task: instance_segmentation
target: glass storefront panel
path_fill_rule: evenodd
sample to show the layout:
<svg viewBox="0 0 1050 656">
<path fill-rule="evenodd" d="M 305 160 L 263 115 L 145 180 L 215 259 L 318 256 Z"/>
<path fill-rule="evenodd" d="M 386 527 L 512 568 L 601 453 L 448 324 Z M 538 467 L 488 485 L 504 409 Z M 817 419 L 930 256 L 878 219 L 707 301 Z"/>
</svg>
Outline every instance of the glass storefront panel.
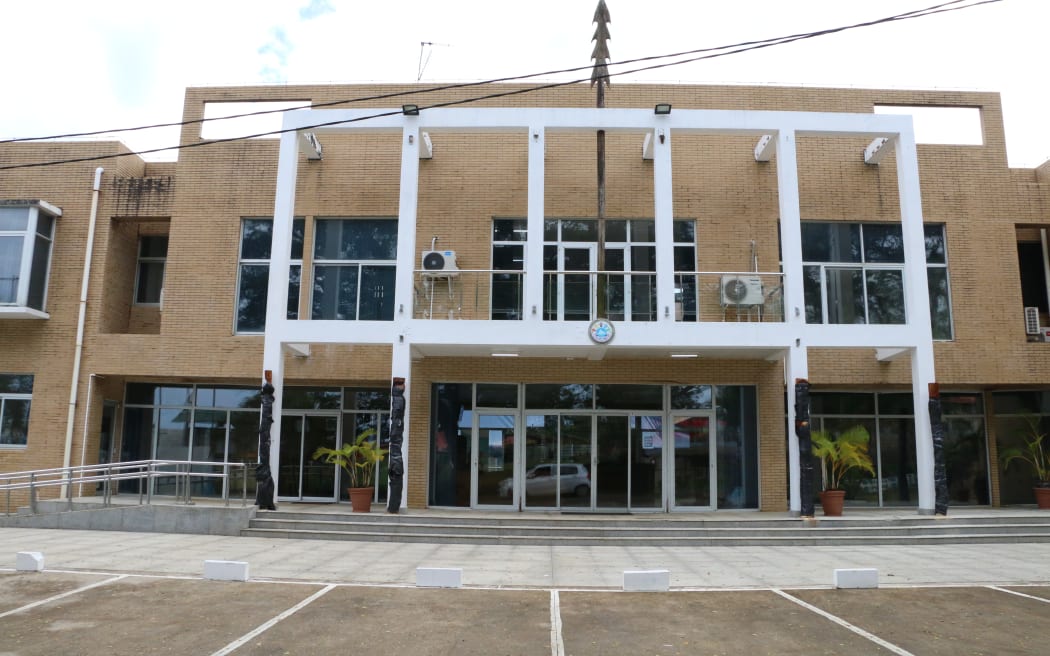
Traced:
<svg viewBox="0 0 1050 656">
<path fill-rule="evenodd" d="M 429 505 L 440 506 L 457 506 L 466 507 L 470 505 L 472 406 L 472 383 L 439 383 L 432 387 L 432 423 L 430 487 Z"/>
<path fill-rule="evenodd" d="M 716 468 L 717 472 L 716 489 L 718 508 L 742 508 L 757 509 L 759 505 L 759 476 L 758 469 L 759 457 L 757 389 L 753 386 L 720 386 L 716 386 Z"/>
<path fill-rule="evenodd" d="M 313 454 L 318 447 L 337 448 L 338 418 L 333 416 L 306 415 L 305 420 L 305 430 L 303 436 L 302 484 L 301 493 L 303 498 L 335 499 L 336 495 L 335 489 L 337 472 L 337 466 L 313 459 Z"/>
<path fill-rule="evenodd" d="M 228 461 L 232 463 L 246 463 L 247 467 L 243 469 L 231 467 L 230 490 L 231 499 L 243 496 L 250 498 L 255 497 L 256 485 L 254 465 L 258 462 L 258 435 L 260 419 L 260 412 L 256 411 L 231 411 L 228 453 Z"/>
<path fill-rule="evenodd" d="M 879 466 L 878 470 L 881 480 L 883 506 L 898 505 L 913 506 L 918 504 L 914 427 L 914 417 L 906 418 L 884 418 L 879 420 Z"/>
<path fill-rule="evenodd" d="M 570 486 L 563 480 L 560 484 L 560 507 L 591 508 L 591 484 L 578 479 L 585 474 L 590 482 L 595 477 L 591 475 L 592 436 L 592 416 L 563 415 L 559 418 L 560 434 L 560 462 L 563 466 L 569 464 L 578 465 L 571 468 L 572 474 L 566 473 L 565 476 L 573 475 L 572 489 L 565 489 Z M 559 478 L 563 477 L 559 471 Z"/>
<path fill-rule="evenodd" d="M 526 420 L 525 465 L 523 487 L 525 499 L 524 505 L 529 508 L 553 508 L 557 506 L 557 480 L 555 476 L 557 464 L 558 446 L 558 431 L 559 423 L 557 415 L 527 415 Z M 507 497 L 511 496 L 511 489 L 504 489 L 500 492 Z"/>
<path fill-rule="evenodd" d="M 630 463 L 628 444 L 628 416 L 598 416 L 597 421 L 597 461 L 594 482 L 597 490 L 596 503 L 598 508 L 628 508 L 629 467 Z"/>
<path fill-rule="evenodd" d="M 946 432 L 944 444 L 946 468 L 949 488 L 949 496 L 952 504 L 987 505 L 990 503 L 987 469 L 987 454 L 984 417 L 961 417 L 949 416 L 945 418 Z"/>
<path fill-rule="evenodd" d="M 674 433 L 674 469 L 675 483 L 674 506 L 679 507 L 707 507 L 711 506 L 710 483 L 710 418 L 705 417 L 677 417 L 673 419 Z"/>
<path fill-rule="evenodd" d="M 663 498 L 662 431 L 662 416 L 631 416 L 629 420 L 630 438 L 630 458 L 631 462 L 630 473 L 630 508 L 636 509 L 661 507 Z"/>
<path fill-rule="evenodd" d="M 477 443 L 478 455 L 476 503 L 481 505 L 510 506 L 513 502 L 513 495 L 503 494 L 504 490 L 513 489 L 516 421 L 514 415 L 483 415 L 478 416 L 478 432 Z"/>
<path fill-rule="evenodd" d="M 302 455 L 302 442 L 303 416 L 282 416 L 280 426 L 279 465 L 277 485 L 277 496 L 282 497 L 298 498 L 300 494 L 300 467 Z"/>
</svg>

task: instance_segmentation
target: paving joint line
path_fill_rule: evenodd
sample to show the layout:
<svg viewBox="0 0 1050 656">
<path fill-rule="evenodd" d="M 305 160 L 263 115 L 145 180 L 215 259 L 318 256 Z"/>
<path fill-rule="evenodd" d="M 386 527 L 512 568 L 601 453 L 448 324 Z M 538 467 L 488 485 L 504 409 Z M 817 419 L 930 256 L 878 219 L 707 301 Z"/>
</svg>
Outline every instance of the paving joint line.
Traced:
<svg viewBox="0 0 1050 656">
<path fill-rule="evenodd" d="M 841 618 L 791 595 L 786 593 L 779 589 L 773 587 L 772 592 L 825 618 L 867 639 L 899 656 L 916 656 L 910 652 L 871 633 Z"/>
</svg>

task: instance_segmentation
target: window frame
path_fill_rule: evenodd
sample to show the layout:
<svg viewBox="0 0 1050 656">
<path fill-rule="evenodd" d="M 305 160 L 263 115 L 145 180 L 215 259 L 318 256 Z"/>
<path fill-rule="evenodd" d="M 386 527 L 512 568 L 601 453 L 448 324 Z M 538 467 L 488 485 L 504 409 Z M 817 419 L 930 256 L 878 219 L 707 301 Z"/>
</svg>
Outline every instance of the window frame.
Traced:
<svg viewBox="0 0 1050 656">
<path fill-rule="evenodd" d="M 14 296 L 11 302 L 0 301 L 0 317 L 4 314 L 19 314 L 37 318 L 50 318 L 46 311 L 57 221 L 62 215 L 62 210 L 42 200 L 13 200 L 0 202 L 0 209 L 24 209 L 26 213 L 26 226 L 22 229 L 0 229 L 0 237 L 20 237 L 22 241 L 19 257 L 17 283 L 14 288 Z M 42 274 L 38 272 L 42 279 L 35 279 L 33 268 L 38 240 L 44 240 L 47 246 L 46 262 Z M 32 304 L 30 297 L 36 284 L 42 284 L 39 308 Z M 39 233 L 41 212 L 51 219 L 48 234 Z"/>
<path fill-rule="evenodd" d="M 398 217 L 384 216 L 373 216 L 345 217 L 333 216 L 335 217 L 315 217 L 314 222 L 310 293 L 310 320 L 321 321 L 393 321 L 393 312 L 394 300 L 391 296 L 391 317 L 384 318 L 361 319 L 362 295 L 364 288 L 364 269 L 369 266 L 378 269 L 388 268 L 394 271 L 395 279 L 392 285 L 396 287 L 398 221 Z M 360 221 L 386 221 L 394 227 L 394 255 L 392 259 L 383 260 L 354 258 L 355 259 L 327 258 L 318 253 L 318 225 L 323 221 L 341 222 Z M 317 273 L 319 266 L 347 269 L 356 268 L 357 273 L 356 292 L 353 317 L 342 319 L 335 317 L 326 318 L 317 316 L 314 307 L 315 299 L 318 290 Z M 335 303 L 338 308 L 339 300 L 338 291 L 335 291 Z"/>
<path fill-rule="evenodd" d="M 164 294 L 164 283 L 166 272 L 167 253 L 170 243 L 168 234 L 140 234 L 137 242 L 135 276 L 135 281 L 133 289 L 133 305 L 143 307 L 162 307 Z M 139 301 L 142 268 L 142 264 L 159 264 L 161 273 L 161 284 L 156 301 L 149 300 L 145 301 Z M 163 237 L 166 241 L 164 256 L 143 256 L 143 241 L 146 239 Z"/>
<path fill-rule="evenodd" d="M 262 330 L 241 330 L 239 326 L 239 310 L 243 280 L 242 275 L 245 267 L 256 267 L 265 268 L 267 272 L 267 297 L 263 305 L 268 303 L 269 266 L 272 256 L 273 216 L 242 216 L 239 227 L 237 274 L 232 322 L 233 335 L 265 335 L 265 311 Z M 288 307 L 287 320 L 298 320 L 302 289 L 303 254 L 305 247 L 305 217 L 297 216 L 293 218 L 292 238 L 290 242 L 290 256 L 289 303 L 292 299 L 292 286 L 296 285 L 295 309 Z M 268 253 L 267 258 L 244 258 L 244 227 L 246 221 L 269 221 L 271 226 Z M 298 257 L 296 257 L 296 233 L 298 227 L 302 238 L 298 246 Z M 291 273 L 298 268 L 299 278 L 297 283 L 292 282 Z"/>
<path fill-rule="evenodd" d="M 30 388 L 28 392 L 13 392 L 0 388 L 0 450 L 25 450 L 28 446 L 29 428 L 29 424 L 31 417 L 33 374 L 8 374 L 0 374 L 0 378 L 28 376 L 30 379 Z M 3 433 L 4 419 L 7 408 L 7 401 L 24 401 L 28 402 L 26 421 L 25 442 L 19 443 L 3 441 L 6 440 Z"/>
</svg>

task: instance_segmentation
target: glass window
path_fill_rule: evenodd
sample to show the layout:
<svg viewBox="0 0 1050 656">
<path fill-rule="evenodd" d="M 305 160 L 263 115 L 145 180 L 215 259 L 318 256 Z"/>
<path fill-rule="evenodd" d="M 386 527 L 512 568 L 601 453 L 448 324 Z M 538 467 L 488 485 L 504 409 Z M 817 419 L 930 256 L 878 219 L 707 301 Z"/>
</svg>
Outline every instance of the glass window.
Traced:
<svg viewBox="0 0 1050 656">
<path fill-rule="evenodd" d="M 394 306 L 394 285 L 396 272 L 397 220 L 382 218 L 320 219 L 316 221 L 314 249 L 315 261 L 313 283 L 312 318 L 318 320 L 370 320 L 393 321 Z"/>
<path fill-rule="evenodd" d="M 381 388 L 366 388 L 348 387 L 343 389 L 343 410 L 378 410 L 389 411 L 391 402 L 389 389 Z"/>
<path fill-rule="evenodd" d="M 547 409 L 593 409 L 593 385 L 585 384 L 527 384 L 526 389 L 526 408 Z"/>
<path fill-rule="evenodd" d="M 432 430 L 430 468 L 430 505 L 437 506 L 461 507 L 470 505 L 472 406 L 473 385 L 461 383 L 438 383 L 433 386 L 431 412 Z"/>
<path fill-rule="evenodd" d="M 342 397 L 342 390 L 338 388 L 306 387 L 285 387 L 282 399 L 282 409 L 339 409 Z"/>
<path fill-rule="evenodd" d="M 19 206 L 0 206 L 0 305 L 21 306 L 43 311 L 45 307 L 55 219 L 52 215 L 36 204 Z M 28 277 L 22 275 L 28 262 Z"/>
<path fill-rule="evenodd" d="M 273 221 L 268 217 L 258 218 L 246 218 L 242 220 L 241 240 L 235 332 L 241 334 L 263 333 L 265 329 L 269 276 L 269 262 L 271 251 Z M 287 319 L 292 320 L 298 319 L 301 280 L 302 258 L 305 229 L 305 219 L 296 217 L 293 221 L 289 276 Z"/>
<path fill-rule="evenodd" d="M 671 386 L 671 409 L 708 409 L 712 407 L 712 388 L 708 385 L 690 385 L 686 386 Z"/>
<path fill-rule="evenodd" d="M 518 386 L 513 384 L 478 384 L 476 387 L 476 403 L 478 407 L 511 408 L 516 408 L 518 404 Z"/>
<path fill-rule="evenodd" d="M 661 410 L 663 406 L 662 387 L 658 385 L 630 385 L 602 384 L 595 386 L 596 408 L 601 409 L 644 410 Z"/>
<path fill-rule="evenodd" d="M 164 235 L 140 236 L 138 253 L 135 303 L 142 305 L 159 305 L 162 299 L 164 275 L 168 245 L 168 236 Z"/>
<path fill-rule="evenodd" d="M 28 375 L 0 374 L 0 446 L 27 446 L 33 376 Z"/>
<path fill-rule="evenodd" d="M 904 299 L 904 246 L 900 224 L 882 223 L 861 223 L 802 222 L 803 258 L 803 283 L 807 323 L 849 324 L 854 323 L 887 324 L 902 324 L 906 322 Z M 952 339 L 950 292 L 947 269 L 943 225 L 924 225 L 924 231 L 932 330 L 934 339 Z M 855 263 L 857 266 L 842 266 L 842 263 Z"/>
<path fill-rule="evenodd" d="M 733 508 L 759 508 L 758 444 L 758 430 L 757 391 L 754 386 L 720 386 L 715 386 L 716 400 L 717 438 L 716 450 L 718 479 L 717 484 L 717 506 L 722 509 Z"/>
</svg>

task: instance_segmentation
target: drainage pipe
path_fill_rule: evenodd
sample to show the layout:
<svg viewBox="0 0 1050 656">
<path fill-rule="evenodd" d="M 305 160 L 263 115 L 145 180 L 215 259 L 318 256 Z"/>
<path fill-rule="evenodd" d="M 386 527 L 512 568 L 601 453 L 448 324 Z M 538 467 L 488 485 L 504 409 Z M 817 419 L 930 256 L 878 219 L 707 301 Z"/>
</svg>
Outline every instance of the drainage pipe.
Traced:
<svg viewBox="0 0 1050 656">
<path fill-rule="evenodd" d="M 76 410 L 79 377 L 83 347 L 86 309 L 94 239 L 97 217 L 100 185 L 104 168 L 98 167 L 95 172 L 92 190 L 92 198 L 79 304 L 77 331 L 67 420 L 63 464 L 63 468 L 69 468 L 71 464 L 75 414 Z M 71 494 L 68 484 L 64 484 L 59 495 L 64 498 Z"/>
</svg>

